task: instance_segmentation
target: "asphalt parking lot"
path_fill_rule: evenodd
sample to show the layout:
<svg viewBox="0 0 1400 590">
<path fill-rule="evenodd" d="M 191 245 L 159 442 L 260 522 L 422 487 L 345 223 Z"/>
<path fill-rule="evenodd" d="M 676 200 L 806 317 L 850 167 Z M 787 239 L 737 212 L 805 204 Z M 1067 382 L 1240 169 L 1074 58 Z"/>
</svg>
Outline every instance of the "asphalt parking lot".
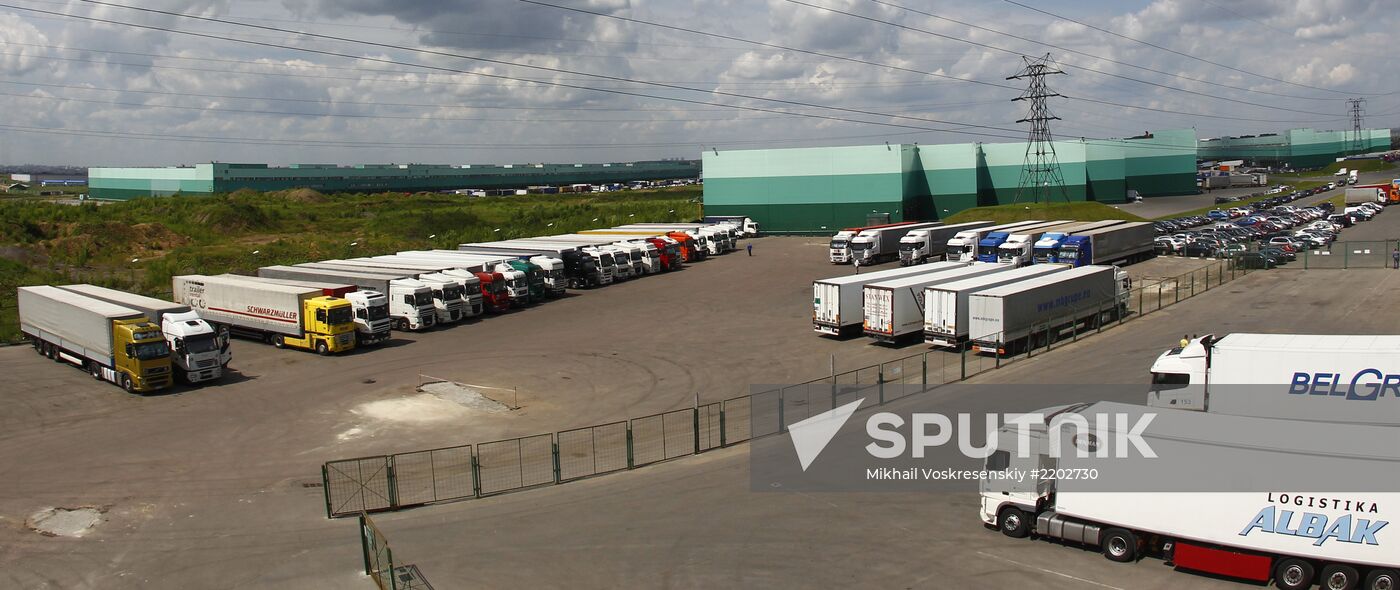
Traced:
<svg viewBox="0 0 1400 590">
<path fill-rule="evenodd" d="M 824 375 L 835 354 L 838 371 L 919 352 L 922 344 L 899 349 L 819 337 L 810 328 L 810 281 L 852 270 L 825 263 L 825 239 L 764 238 L 753 241 L 755 257 L 738 252 L 690 266 L 682 272 L 583 293 L 506 316 L 402 338 L 388 347 L 333 359 L 236 341 L 233 379 L 220 385 L 153 397 L 132 397 L 18 346 L 0 349 L 8 377 L 0 429 L 0 586 L 30 588 L 367 587 L 353 520 L 326 521 L 318 468 L 325 460 L 497 439 L 637 416 L 744 393 L 751 383 L 797 382 Z M 750 492 L 744 445 L 639 470 L 545 489 L 377 517 L 401 558 L 419 564 L 437 587 L 727 585 L 807 586 L 838 581 L 861 586 L 948 587 L 1237 587 L 1231 584 L 1171 573 L 1157 561 L 1119 567 L 1091 553 L 1044 543 L 1015 544 L 977 526 L 974 496 L 911 494 L 795 494 Z M 1254 275 L 1101 335 L 978 378 L 990 382 L 1143 382 L 1150 359 L 1186 332 L 1269 330 L 1396 333 L 1400 312 L 1375 304 L 1400 278 L 1381 270 L 1319 271 L 1277 270 Z M 518 391 L 520 411 L 484 411 L 415 392 L 422 374 L 483 386 L 483 393 L 511 402 Z M 104 520 L 80 538 L 44 536 L 28 529 L 25 519 L 48 507 L 90 507 L 104 511 Z M 1152 261 L 1129 268 L 1135 279 L 1178 274 L 1176 261 Z M 1400 215 L 1387 211 L 1361 229 L 1400 236 Z"/>
<path fill-rule="evenodd" d="M 1267 190 L 1267 187 L 1245 187 L 1241 188 L 1217 190 L 1195 195 L 1146 198 L 1142 203 L 1133 203 L 1114 205 L 1114 207 L 1147 219 L 1154 219 L 1200 208 L 1216 206 L 1215 199 L 1218 195 L 1244 197 L 1257 192 Z M 1385 172 L 1366 173 L 1359 175 L 1359 184 L 1371 184 L 1388 182 L 1397 176 L 1393 170 Z M 1332 192 L 1299 201 L 1293 204 L 1311 204 L 1325 200 L 1337 194 Z M 1270 184 L 1291 183 L 1295 180 L 1289 177 L 1270 177 Z M 1316 177 L 1305 180 L 1331 181 L 1333 177 Z M 1224 204 L 1225 208 L 1231 204 Z"/>
</svg>

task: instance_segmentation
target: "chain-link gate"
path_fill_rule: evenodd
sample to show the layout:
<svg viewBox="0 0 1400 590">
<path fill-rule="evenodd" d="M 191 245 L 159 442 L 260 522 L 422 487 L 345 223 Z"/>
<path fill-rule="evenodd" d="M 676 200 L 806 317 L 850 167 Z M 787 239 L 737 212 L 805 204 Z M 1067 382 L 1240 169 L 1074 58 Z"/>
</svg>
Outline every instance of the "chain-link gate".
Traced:
<svg viewBox="0 0 1400 590">
<path fill-rule="evenodd" d="M 329 462 L 324 464 L 322 472 L 328 517 L 389 509 L 394 506 L 391 481 L 392 458 L 387 455 Z"/>
</svg>

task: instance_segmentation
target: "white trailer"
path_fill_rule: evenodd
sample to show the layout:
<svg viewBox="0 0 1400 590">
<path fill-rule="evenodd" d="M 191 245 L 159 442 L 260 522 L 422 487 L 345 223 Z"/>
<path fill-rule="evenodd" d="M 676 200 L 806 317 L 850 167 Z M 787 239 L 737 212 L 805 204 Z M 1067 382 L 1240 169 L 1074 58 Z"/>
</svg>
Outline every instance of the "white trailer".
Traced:
<svg viewBox="0 0 1400 590">
<path fill-rule="evenodd" d="M 198 383 L 217 379 L 222 376 L 232 357 L 227 334 L 218 331 L 186 305 L 94 285 L 80 284 L 63 286 L 59 288 L 142 312 L 153 323 L 159 325 L 170 350 L 175 376 L 189 383 Z"/>
<path fill-rule="evenodd" d="M 864 333 L 879 342 L 896 342 L 912 335 L 919 335 L 923 333 L 926 287 L 1005 272 L 1013 268 L 1006 265 L 986 263 L 973 263 L 968 266 L 945 271 L 914 275 L 870 284 L 864 286 Z"/>
<path fill-rule="evenodd" d="M 1116 267 L 1090 265 L 989 289 L 971 294 L 968 301 L 970 338 L 973 351 L 1000 355 L 1013 354 L 1023 349 L 1036 347 L 1072 330 L 1088 329 L 1117 318 L 1125 311 L 1127 300 L 1127 274 Z"/>
<path fill-rule="evenodd" d="M 997 287 L 1035 278 L 1068 269 L 1066 265 L 1047 264 L 1012 269 L 992 275 L 926 286 L 924 300 L 924 327 L 925 341 L 936 346 L 960 349 L 965 345 L 969 337 L 969 324 L 968 301 L 971 294 Z"/>
<path fill-rule="evenodd" d="M 1309 423 L 1303 432 L 1294 421 L 1192 412 L 1156 411 L 1140 406 L 1099 401 L 1045 409 L 1023 438 L 1013 424 L 997 431 L 998 449 L 987 457 L 980 489 L 979 519 L 1010 537 L 1036 536 L 1097 548 L 1110 560 L 1129 563 L 1147 555 L 1160 555 L 1175 568 L 1263 583 L 1272 579 L 1279 589 L 1306 590 L 1319 581 L 1324 589 L 1392 590 L 1400 579 L 1400 530 L 1389 524 L 1400 515 L 1400 492 L 1369 483 L 1373 474 L 1400 472 L 1400 453 L 1395 445 L 1363 443 L 1394 439 L 1393 428 L 1347 424 Z M 1120 439 L 1085 433 L 1123 433 L 1124 424 L 1139 424 L 1152 414 L 1139 436 L 1157 458 L 1107 459 L 1076 451 L 1078 445 L 1101 445 Z M 1287 484 L 1294 472 L 1300 477 L 1296 488 Z M 1019 441 L 1026 440 L 1029 453 L 1020 453 Z M 1074 417 L 1082 428 L 1063 427 Z M 1119 480 L 1115 485 L 1099 480 L 1105 476 Z M 1122 485 L 1131 476 L 1146 481 Z M 1026 479 L 1005 476 L 1021 472 Z"/>
<path fill-rule="evenodd" d="M 383 343 L 391 338 L 392 321 L 390 317 L 388 295 L 371 289 L 361 289 L 352 284 L 321 280 L 300 280 L 226 274 L 218 276 L 226 276 L 269 283 L 321 289 L 324 295 L 340 297 L 350 302 L 355 315 L 356 339 L 356 346 L 365 346 Z"/>
<path fill-rule="evenodd" d="M 1148 399 L 1148 406 L 1247 416 L 1378 425 L 1400 426 L 1400 335 L 1333 335 L 1236 333 L 1217 338 L 1209 334 L 1162 353 L 1151 367 L 1152 389 Z"/>
<path fill-rule="evenodd" d="M 1151 222 L 1130 222 L 1084 231 L 1075 232 L 1063 239 L 1056 255 L 1057 262 L 1067 263 L 1077 266 L 1097 265 L 1118 263 L 1131 264 L 1154 256 L 1154 230 Z"/>
<path fill-rule="evenodd" d="M 388 298 L 389 312 L 394 329 L 419 331 L 431 328 L 436 322 L 436 311 L 433 305 L 431 289 L 406 274 L 377 272 L 372 268 L 330 266 L 317 263 L 305 263 L 292 266 L 274 266 L 262 267 L 257 271 L 258 277 L 307 281 L 342 283 L 382 293 Z"/>
<path fill-rule="evenodd" d="M 1090 224 L 1083 222 L 1073 221 L 1050 226 L 1036 226 L 1011 233 L 1004 242 L 997 247 L 997 263 L 1008 264 L 1019 267 L 1031 264 L 1033 260 L 1034 246 L 1045 234 L 1053 232 L 1071 232 Z"/>
<path fill-rule="evenodd" d="M 994 226 L 994 221 L 975 221 L 949 225 L 941 225 L 911 231 L 899 240 L 899 258 L 902 266 L 920 264 L 933 260 L 946 260 L 948 241 L 961 232 Z"/>
<path fill-rule="evenodd" d="M 910 276 L 946 271 L 967 267 L 969 263 L 953 262 L 935 263 L 856 274 L 813 281 L 813 316 L 814 330 L 818 333 L 837 336 L 858 329 L 864 321 L 863 290 L 868 284 Z"/>
<path fill-rule="evenodd" d="M 175 299 L 194 308 L 201 317 L 212 323 L 228 326 L 232 332 L 268 342 L 279 348 L 287 346 L 315 351 L 324 355 L 352 350 L 355 345 L 354 313 L 351 305 L 342 298 L 325 296 L 321 289 L 273 284 L 229 276 L 184 275 L 172 277 L 172 288 Z"/>
</svg>

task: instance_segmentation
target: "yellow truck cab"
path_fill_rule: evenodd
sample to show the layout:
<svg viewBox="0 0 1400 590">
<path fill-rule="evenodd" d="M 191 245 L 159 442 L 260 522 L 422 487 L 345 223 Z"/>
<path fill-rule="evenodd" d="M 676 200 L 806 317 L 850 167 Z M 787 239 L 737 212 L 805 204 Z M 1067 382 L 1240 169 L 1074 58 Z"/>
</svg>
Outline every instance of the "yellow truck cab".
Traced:
<svg viewBox="0 0 1400 590">
<path fill-rule="evenodd" d="M 355 338 L 354 311 L 349 301 L 342 298 L 325 296 L 303 300 L 303 311 L 304 325 L 301 337 L 282 336 L 273 340 L 275 346 L 289 346 L 316 351 L 322 355 L 344 352 L 354 348 Z"/>
<path fill-rule="evenodd" d="M 129 392 L 144 392 L 157 390 L 170 386 L 172 382 L 170 351 L 160 327 L 150 321 L 144 312 L 52 286 L 22 286 L 18 290 L 18 307 L 21 331 L 31 342 L 38 353 L 57 362 L 66 362 L 82 368 L 95 378 L 119 385 Z"/>
</svg>

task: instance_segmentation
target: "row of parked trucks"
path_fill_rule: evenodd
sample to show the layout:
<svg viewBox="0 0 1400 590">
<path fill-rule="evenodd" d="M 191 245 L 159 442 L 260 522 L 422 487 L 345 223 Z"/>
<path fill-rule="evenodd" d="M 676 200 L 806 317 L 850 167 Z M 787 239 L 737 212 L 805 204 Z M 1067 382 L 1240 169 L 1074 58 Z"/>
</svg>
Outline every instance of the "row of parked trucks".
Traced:
<svg viewBox="0 0 1400 590">
<path fill-rule="evenodd" d="M 562 296 L 568 288 L 598 287 L 626 278 L 680 269 L 684 263 L 734 250 L 738 239 L 756 234 L 758 226 L 746 217 L 723 217 L 696 223 L 635 224 L 571 234 L 462 245 L 457 250 L 415 250 L 386 255 L 262 267 L 255 275 L 180 275 L 172 279 L 172 302 L 90 285 L 20 287 L 18 297 L 21 330 L 39 353 L 58 361 L 71 363 L 132 392 L 149 392 L 170 386 L 176 378 L 195 384 L 221 378 L 231 360 L 228 338 L 232 334 L 327 355 L 388 341 L 392 330 L 419 331 Z"/>
<path fill-rule="evenodd" d="M 970 343 L 974 352 L 1010 354 L 1054 335 L 1115 320 L 1126 311 L 1129 283 L 1126 273 L 1117 267 L 1098 265 L 1075 267 L 1065 264 L 1048 264 L 1020 267 L 998 263 L 945 261 L 814 281 L 813 286 L 813 322 L 816 333 L 840 336 L 860 331 L 880 342 L 897 342 L 919 337 L 936 346 L 960 349 Z"/>
<path fill-rule="evenodd" d="M 1377 474 L 1394 474 L 1400 467 L 1400 452 L 1393 443 L 1400 423 L 1400 366 L 1400 336 L 1378 335 L 1234 334 L 1194 338 L 1161 354 L 1151 367 L 1152 384 L 1146 407 L 1106 402 L 1074 404 L 1039 410 L 1045 422 L 1032 425 L 1029 456 L 998 451 L 985 460 L 988 473 L 1026 469 L 1033 479 L 1017 484 L 991 475 L 980 482 L 980 520 L 1012 537 L 1037 536 L 1097 548 L 1109 559 L 1126 563 L 1152 554 L 1179 569 L 1274 585 L 1281 589 L 1394 590 L 1400 579 L 1400 533 L 1392 525 L 1400 493 L 1384 485 L 1365 485 Z M 1051 418 L 1079 416 L 1091 433 L 1124 415 L 1129 423 L 1146 414 L 1154 414 L 1140 438 L 1165 460 L 1154 464 L 1157 478 L 1198 482 L 1250 482 L 1251 472 L 1287 464 L 1281 481 L 1296 473 L 1293 489 L 1235 490 L 1197 486 L 1187 491 L 1105 491 L 1061 475 L 1098 467 L 1093 454 L 1052 453 Z M 1019 431 L 1008 426 L 995 434 L 1003 449 L 1017 448 Z"/>
<path fill-rule="evenodd" d="M 941 260 L 970 262 L 975 260 L 1022 266 L 1038 263 L 1062 263 L 1078 266 L 1135 262 L 1153 256 L 1153 230 L 1150 223 L 1113 220 L 1090 222 L 1060 221 L 1025 221 L 1002 224 L 982 221 L 946 225 L 938 222 L 910 222 L 844 229 L 833 237 L 828 248 L 832 263 L 852 263 L 867 266 L 897 257 L 903 267 Z"/>
</svg>

